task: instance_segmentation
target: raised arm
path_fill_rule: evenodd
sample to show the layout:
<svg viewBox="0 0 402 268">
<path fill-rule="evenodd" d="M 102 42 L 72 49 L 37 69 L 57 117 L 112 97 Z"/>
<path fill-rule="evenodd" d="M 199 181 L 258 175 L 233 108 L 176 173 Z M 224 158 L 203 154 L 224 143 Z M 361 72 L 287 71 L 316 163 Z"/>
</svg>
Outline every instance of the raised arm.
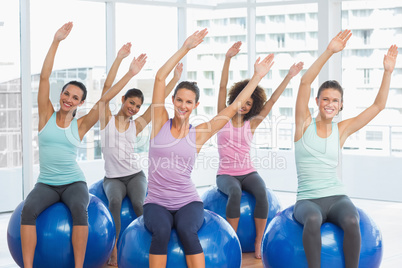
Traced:
<svg viewBox="0 0 402 268">
<path fill-rule="evenodd" d="M 136 130 L 136 135 L 137 135 L 142 132 L 144 128 L 148 125 L 151 120 L 151 116 L 152 106 L 151 104 L 144 113 L 144 114 L 139 117 L 135 120 Z M 175 68 L 173 77 L 168 84 L 165 89 L 165 98 L 168 97 L 171 92 L 179 80 L 180 80 L 183 69 L 183 65 L 182 63 L 178 63 Z"/>
<path fill-rule="evenodd" d="M 279 98 L 286 88 L 292 78 L 298 74 L 303 68 L 304 64 L 303 62 L 298 62 L 300 63 L 294 64 L 292 65 L 284 79 L 278 87 L 273 93 L 269 99 L 265 103 L 261 111 L 257 116 L 253 117 L 250 121 L 250 126 L 253 132 L 257 127 L 263 121 L 270 112 L 273 106 Z"/>
<path fill-rule="evenodd" d="M 221 129 L 236 113 L 245 103 L 248 100 L 262 78 L 268 73 L 274 62 L 273 61 L 274 56 L 275 55 L 271 54 L 266 57 L 260 62 L 260 58 L 258 58 L 254 65 L 254 73 L 252 77 L 246 86 L 229 106 L 224 109 L 208 122 L 201 124 L 197 126 L 196 142 L 198 151 L 199 151 L 204 143 Z"/>
<path fill-rule="evenodd" d="M 105 81 L 104 84 L 101 97 L 102 96 L 111 88 L 116 76 L 117 72 L 122 61 L 125 58 L 130 54 L 131 47 L 131 43 L 126 43 L 118 52 L 116 57 L 108 73 Z M 101 129 L 104 129 L 108 123 L 112 115 L 109 106 L 109 102 L 105 104 L 104 113 L 100 113 L 100 121 Z"/>
<path fill-rule="evenodd" d="M 347 42 L 351 36 L 351 30 L 345 30 L 338 33 L 330 42 L 327 48 L 311 66 L 302 77 L 301 80 L 297 97 L 296 101 L 295 116 L 295 123 L 296 127 L 295 132 L 295 141 L 299 140 L 302 136 L 306 128 L 311 120 L 311 115 L 308 106 L 308 104 L 311 92 L 311 85 L 318 75 L 324 65 L 329 59 L 332 55 L 343 50 L 345 47 Z"/>
<path fill-rule="evenodd" d="M 151 116 L 152 116 L 152 128 L 151 139 L 157 134 L 163 125 L 168 119 L 168 114 L 164 106 L 165 98 L 166 79 L 169 74 L 173 69 L 186 54 L 192 49 L 198 46 L 202 41 L 203 43 L 203 38 L 208 34 L 207 29 L 200 30 L 202 31 L 197 31 L 187 38 L 182 46 L 175 54 L 171 56 L 168 60 L 158 71 L 155 78 L 152 101 L 153 109 Z"/>
<path fill-rule="evenodd" d="M 396 45 L 392 45 L 385 56 L 383 61 L 384 71 L 382 80 L 380 88 L 373 104 L 362 112 L 357 116 L 353 118 L 342 121 L 338 124 L 339 128 L 340 136 L 340 141 L 342 147 L 344 143 L 349 136 L 360 129 L 366 125 L 385 108 L 390 86 L 391 76 L 395 66 L 398 53 L 398 48 Z"/>
<path fill-rule="evenodd" d="M 228 83 L 229 69 L 231 58 L 238 54 L 240 50 L 242 43 L 241 41 L 238 41 L 231 46 L 227 52 L 225 56 L 225 59 L 222 71 L 219 90 L 218 99 L 218 103 L 217 107 L 218 109 L 218 113 L 224 109 L 226 108 L 227 86 Z"/>
<path fill-rule="evenodd" d="M 38 104 L 39 124 L 38 129 L 41 130 L 54 112 L 54 109 L 49 97 L 50 95 L 50 83 L 49 79 L 52 72 L 55 56 L 60 42 L 66 38 L 72 30 L 73 24 L 72 22 L 68 22 L 61 27 L 55 34 L 51 45 L 45 58 L 40 75 L 40 78 L 38 94 Z"/>
<path fill-rule="evenodd" d="M 141 54 L 138 58 L 134 58 L 130 65 L 129 71 L 111 88 L 108 90 L 92 108 L 87 115 L 83 116 L 78 121 L 79 133 L 81 140 L 87 132 L 99 119 L 100 114 L 104 113 L 105 105 L 119 93 L 130 80 L 133 77 L 139 72 L 138 67 L 142 68 L 146 62 L 146 58 L 147 58 L 145 54 Z"/>
</svg>

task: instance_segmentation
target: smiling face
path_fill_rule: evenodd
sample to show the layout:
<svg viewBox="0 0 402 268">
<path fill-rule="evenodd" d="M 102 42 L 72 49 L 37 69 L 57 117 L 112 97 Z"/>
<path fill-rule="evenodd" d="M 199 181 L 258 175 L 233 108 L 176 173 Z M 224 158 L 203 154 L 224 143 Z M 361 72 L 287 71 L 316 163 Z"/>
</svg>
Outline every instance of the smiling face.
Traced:
<svg viewBox="0 0 402 268">
<path fill-rule="evenodd" d="M 196 94 L 191 90 L 184 88 L 180 88 L 172 98 L 173 106 L 174 104 L 175 117 L 178 117 L 182 119 L 188 119 L 192 112 L 199 104 L 199 102 L 196 102 Z"/>
<path fill-rule="evenodd" d="M 238 109 L 238 114 L 243 115 L 244 115 L 248 114 L 253 106 L 253 99 L 250 97 L 246 102 L 240 109 L 239 111 Z"/>
<path fill-rule="evenodd" d="M 142 103 L 142 101 L 140 97 L 131 97 L 125 98 L 125 96 L 123 96 L 122 99 L 122 103 L 121 112 L 127 117 L 131 117 L 138 113 L 141 107 Z"/>
<path fill-rule="evenodd" d="M 61 92 L 60 97 L 60 109 L 63 111 L 68 112 L 76 110 L 78 106 L 82 105 L 84 101 L 82 99 L 84 94 L 82 90 L 82 89 L 75 85 L 70 84 Z"/>
<path fill-rule="evenodd" d="M 323 119 L 333 119 L 339 112 L 342 108 L 343 103 L 342 102 L 342 96 L 338 89 L 328 88 L 321 91 L 319 97 L 316 98 L 316 102 L 318 106 L 320 115 Z"/>
</svg>

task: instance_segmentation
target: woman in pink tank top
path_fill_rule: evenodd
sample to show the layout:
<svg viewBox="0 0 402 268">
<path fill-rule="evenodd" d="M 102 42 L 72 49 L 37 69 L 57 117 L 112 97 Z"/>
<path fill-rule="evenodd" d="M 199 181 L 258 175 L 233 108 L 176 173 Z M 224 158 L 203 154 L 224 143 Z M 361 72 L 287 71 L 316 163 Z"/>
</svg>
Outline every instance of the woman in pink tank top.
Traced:
<svg viewBox="0 0 402 268">
<path fill-rule="evenodd" d="M 224 193 L 228 195 L 228 201 L 226 209 L 226 218 L 236 232 L 240 217 L 240 205 L 242 190 L 249 192 L 255 197 L 256 201 L 254 215 L 256 231 L 255 246 L 255 257 L 261 259 L 261 243 L 267 220 L 268 214 L 268 202 L 265 183 L 252 164 L 250 156 L 250 147 L 255 130 L 266 117 L 292 78 L 298 74 L 303 67 L 303 62 L 296 63 L 298 64 L 293 64 L 283 81 L 267 101 L 264 89 L 257 85 L 253 93 L 239 108 L 231 119 L 218 134 L 218 148 L 220 159 L 220 163 L 217 175 L 217 187 Z M 226 108 L 226 99 L 229 67 L 231 58 L 238 54 L 242 43 L 237 42 L 227 51 L 221 77 L 220 87 L 218 99 L 218 114 Z M 229 91 L 228 105 L 232 105 L 249 82 L 248 79 L 235 83 Z"/>
<path fill-rule="evenodd" d="M 199 242 L 197 232 L 202 224 L 204 210 L 195 188 L 191 186 L 191 172 L 196 155 L 201 149 L 204 143 L 220 130 L 236 113 L 246 102 L 260 81 L 269 71 L 273 63 L 273 54 L 269 55 L 261 61 L 257 59 L 254 68 L 254 73 L 248 84 L 231 105 L 224 109 L 210 121 L 192 127 L 189 122 L 190 113 L 199 105 L 198 98 L 199 92 L 195 82 L 182 82 L 176 88 L 172 99 L 174 111 L 174 117 L 170 120 L 165 105 L 165 80 L 174 67 L 190 50 L 198 46 L 207 34 L 207 28 L 194 33 L 186 39 L 183 45 L 158 71 L 155 78 L 152 106 L 152 129 L 150 143 L 150 161 L 153 161 L 148 172 L 148 193 L 144 207 L 144 221 L 146 226 L 153 234 L 150 251 L 149 260 L 150 267 L 165 267 L 167 260 L 167 245 L 169 241 L 170 231 L 165 231 L 175 227 L 183 245 L 188 267 L 205 267 L 205 260 L 202 248 Z M 174 150 L 176 143 L 180 143 L 181 150 Z M 165 198 L 166 191 L 172 197 L 173 201 Z M 167 169 L 174 172 L 165 173 Z M 181 198 L 182 191 L 186 195 Z M 188 176 L 181 176 L 182 172 Z M 185 187 L 176 187 L 181 184 Z"/>
</svg>

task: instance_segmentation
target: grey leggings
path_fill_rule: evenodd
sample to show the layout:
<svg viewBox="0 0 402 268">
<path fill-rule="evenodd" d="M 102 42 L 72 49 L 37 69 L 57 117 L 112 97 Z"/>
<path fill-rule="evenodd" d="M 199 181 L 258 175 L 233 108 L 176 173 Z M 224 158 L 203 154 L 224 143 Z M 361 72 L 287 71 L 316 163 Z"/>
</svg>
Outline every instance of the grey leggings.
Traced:
<svg viewBox="0 0 402 268">
<path fill-rule="evenodd" d="M 72 215 L 73 225 L 77 225 L 88 226 L 88 215 L 87 210 L 89 202 L 89 195 L 87 185 L 85 181 L 80 181 L 65 185 L 59 185 L 55 186 L 42 183 L 36 183 L 34 189 L 30 192 L 25 201 L 21 214 L 21 225 L 36 225 L 36 220 L 40 213 L 55 203 L 61 201 L 68 207 Z"/>
<path fill-rule="evenodd" d="M 359 223 L 359 215 L 355 206 L 347 196 L 343 195 L 338 195 L 315 199 L 301 200 L 296 202 L 294 209 L 294 216 L 297 221 L 304 225 L 303 232 L 303 244 L 309 268 L 320 267 L 321 258 L 321 235 L 320 231 L 321 225 L 325 222 L 330 222 L 340 227 L 344 232 L 343 249 L 345 260 L 345 268 L 358 268 L 361 243 L 361 239 Z"/>
<path fill-rule="evenodd" d="M 267 219 L 268 215 L 268 201 L 266 191 L 266 186 L 263 180 L 257 172 L 253 172 L 248 174 L 240 176 L 221 175 L 217 175 L 216 183 L 219 190 L 228 195 L 228 202 L 226 208 L 226 218 L 240 218 L 240 207 L 242 192 L 244 190 L 250 193 L 255 197 L 256 201 L 254 212 L 254 217 L 261 219 Z"/>
<path fill-rule="evenodd" d="M 143 213 L 143 203 L 145 199 L 146 192 L 147 186 L 147 182 L 146 177 L 143 171 L 128 176 L 117 178 L 104 178 L 103 185 L 104 190 L 109 202 L 109 209 L 112 215 L 115 222 L 117 239 L 121 229 L 121 219 L 120 217 L 122 202 L 126 195 L 128 196 L 131 202 L 134 211 L 137 217 L 141 216 Z"/>
</svg>

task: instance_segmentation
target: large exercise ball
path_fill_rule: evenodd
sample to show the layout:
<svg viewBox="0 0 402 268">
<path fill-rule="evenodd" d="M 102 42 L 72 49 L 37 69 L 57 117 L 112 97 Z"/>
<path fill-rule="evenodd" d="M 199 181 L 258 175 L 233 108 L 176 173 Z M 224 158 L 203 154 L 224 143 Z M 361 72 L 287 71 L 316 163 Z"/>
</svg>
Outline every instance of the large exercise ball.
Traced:
<svg viewBox="0 0 402 268">
<path fill-rule="evenodd" d="M 220 216 L 208 210 L 204 210 L 204 222 L 198 233 L 199 239 L 205 255 L 205 265 L 209 268 L 240 268 L 242 256 L 240 244 L 235 232 L 227 222 Z M 134 222 L 129 225 L 123 233 L 118 243 L 118 264 L 119 268 L 137 268 L 141 267 L 145 268 L 149 268 L 149 252 L 152 236 L 151 232 L 145 227 L 144 223 L 143 216 L 139 216 Z M 170 240 L 168 245 L 167 264 L 167 268 L 176 268 L 187 267 L 184 253 L 176 231 L 172 229 Z"/>
<path fill-rule="evenodd" d="M 255 250 L 254 241 L 255 243 L 256 232 L 254 220 L 254 210 L 256 201 L 253 195 L 243 190 L 241 199 L 240 208 L 241 215 L 240 216 L 237 232 L 242 248 L 242 252 L 254 252 Z M 202 199 L 204 204 L 204 208 L 213 211 L 219 215 L 226 219 L 226 207 L 228 199 L 228 196 L 222 192 L 215 186 L 213 186 L 202 195 Z M 281 206 L 279 201 L 272 190 L 266 187 L 267 196 L 268 198 L 269 210 L 267 222 L 267 227 L 269 223 L 281 209 Z"/>
<path fill-rule="evenodd" d="M 121 219 L 121 229 L 118 237 L 120 237 L 123 232 L 130 223 L 137 218 L 137 216 L 134 211 L 130 200 L 127 196 L 123 199 L 120 215 Z M 96 196 L 103 201 L 107 208 L 109 207 L 109 202 L 103 188 L 103 179 L 101 180 L 96 182 L 89 187 L 89 193 L 90 193 Z"/>
<path fill-rule="evenodd" d="M 262 259 L 264 267 L 277 268 L 290 268 L 294 267 L 301 268 L 308 267 L 306 257 L 304 251 L 302 239 L 303 226 L 294 219 L 293 214 L 293 210 L 294 206 L 290 206 L 275 217 L 271 222 L 265 232 L 262 245 Z M 372 219 L 362 210 L 358 208 L 358 212 L 360 216 L 361 246 L 359 265 L 362 268 L 373 268 L 380 267 L 383 252 L 381 232 Z M 337 226 L 331 223 L 324 223 L 321 227 L 322 246 L 321 255 L 321 267 L 339 268 L 344 267 L 343 244 L 343 230 Z"/>
<path fill-rule="evenodd" d="M 73 227 L 71 213 L 64 203 L 59 202 L 54 204 L 42 212 L 38 217 L 36 222 L 37 238 L 37 242 L 34 259 L 34 267 L 41 268 L 53 267 L 62 268 L 67 268 L 74 267 L 74 255 L 71 240 Z M 84 267 L 91 268 L 103 267 L 109 258 L 115 243 L 115 227 L 110 213 L 101 200 L 91 194 L 88 209 L 88 239 L 85 258 Z M 21 267 L 23 267 L 20 230 L 21 212 L 24 204 L 24 200 L 17 207 L 12 214 L 9 221 L 7 232 L 7 238 L 9 250 L 15 262 Z"/>
</svg>

